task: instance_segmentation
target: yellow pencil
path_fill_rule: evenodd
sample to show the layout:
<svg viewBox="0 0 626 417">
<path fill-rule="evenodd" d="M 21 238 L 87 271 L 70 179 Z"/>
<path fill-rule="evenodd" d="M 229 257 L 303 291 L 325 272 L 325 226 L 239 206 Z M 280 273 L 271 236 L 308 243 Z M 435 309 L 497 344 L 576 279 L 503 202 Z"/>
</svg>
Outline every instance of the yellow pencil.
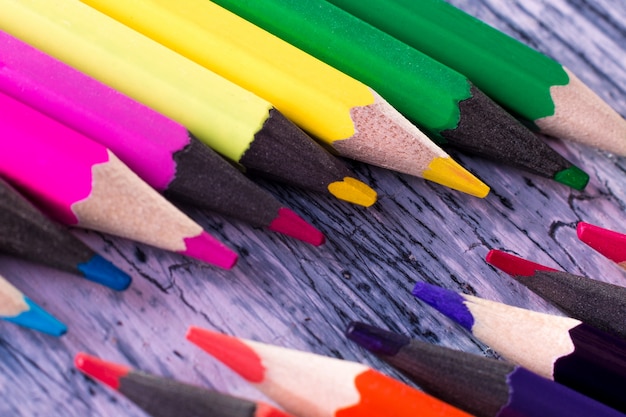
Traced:
<svg viewBox="0 0 626 417">
<path fill-rule="evenodd" d="M 331 67 L 207 0 L 180 0 L 176 2 L 165 0 L 82 0 L 90 5 L 164 45 L 264 98 L 309 133 L 334 148 L 340 155 L 427 179 L 482 198 L 489 192 L 488 187 L 459 165 L 369 87 Z"/>
<path fill-rule="evenodd" d="M 318 144 L 265 100 L 82 3 L 71 0 L 0 0 L 0 29 L 24 41 L 86 74 L 106 84 L 182 124 L 196 137 L 229 159 L 244 166 L 249 171 L 317 191 L 329 193 L 340 199 L 367 206 L 376 202 L 376 193 L 365 184 L 354 178 L 345 165 Z"/>
</svg>

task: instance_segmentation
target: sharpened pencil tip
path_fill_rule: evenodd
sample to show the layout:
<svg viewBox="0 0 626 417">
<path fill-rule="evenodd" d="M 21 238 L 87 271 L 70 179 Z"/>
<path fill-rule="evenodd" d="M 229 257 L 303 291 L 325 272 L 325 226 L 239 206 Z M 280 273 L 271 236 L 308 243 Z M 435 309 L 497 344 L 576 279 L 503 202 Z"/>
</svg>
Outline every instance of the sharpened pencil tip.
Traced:
<svg viewBox="0 0 626 417">
<path fill-rule="evenodd" d="M 394 333 L 360 322 L 351 322 L 346 331 L 347 338 L 373 353 L 378 355 L 391 356 L 396 355 L 401 348 L 410 343 L 410 338 Z"/>
<path fill-rule="evenodd" d="M 377 200 L 377 192 L 361 181 L 351 177 L 346 177 L 341 181 L 337 181 L 328 185 L 328 189 L 331 194 L 337 198 L 348 202 L 366 207 L 373 205 Z"/>
<path fill-rule="evenodd" d="M 472 314 L 465 304 L 465 299 L 457 292 L 422 282 L 417 282 L 412 291 L 413 295 L 431 306 L 458 323 L 467 329 L 471 331 L 474 324 L 474 319 Z"/>
<path fill-rule="evenodd" d="M 618 264 L 623 268 L 626 268 L 626 234 L 624 234 L 606 229 L 584 222 L 579 222 L 577 226 L 577 235 L 579 239 L 593 249 L 612 261 Z"/>
<path fill-rule="evenodd" d="M 130 276 L 102 257 L 96 254 L 87 262 L 77 265 L 77 269 L 85 276 L 85 278 L 97 283 L 108 287 L 115 290 L 120 291 L 127 289 L 132 281 Z"/>
<path fill-rule="evenodd" d="M 572 166 L 568 168 L 559 172 L 554 175 L 554 180 L 570 187 L 577 190 L 583 190 L 589 182 L 589 175 L 576 166 Z"/>
<path fill-rule="evenodd" d="M 499 250 L 490 250 L 486 257 L 486 262 L 495 267 L 510 275 L 517 276 L 533 276 L 536 271 L 556 271 L 555 269 L 536 263 L 524 259 Z"/>
<path fill-rule="evenodd" d="M 179 253 L 225 269 L 231 269 L 237 261 L 238 255 L 222 243 L 204 231 L 199 235 L 192 238 L 185 238 L 185 244 L 187 249 Z"/>
<path fill-rule="evenodd" d="M 89 376 L 117 390 L 120 385 L 119 379 L 130 373 L 130 368 L 117 364 L 105 361 L 96 357 L 80 352 L 75 356 L 74 364 L 79 370 Z"/>
<path fill-rule="evenodd" d="M 2 317 L 7 321 L 11 322 L 24 327 L 39 331 L 43 333 L 59 337 L 67 332 L 67 326 L 58 320 L 49 313 L 25 296 L 23 301 L 28 305 L 29 309 L 13 317 Z"/>
<path fill-rule="evenodd" d="M 193 326 L 190 326 L 186 336 L 187 340 L 193 343 L 232 369 L 245 379 L 252 383 L 261 383 L 265 378 L 265 368 L 262 363 L 261 359 L 254 350 L 243 342 L 234 337 Z"/>
<path fill-rule="evenodd" d="M 489 187 L 451 158 L 447 157 L 438 157 L 431 162 L 423 173 L 423 177 L 428 180 L 432 181 L 450 188 L 481 198 L 486 197 L 490 191 Z"/>
<path fill-rule="evenodd" d="M 315 246 L 319 246 L 325 242 L 325 238 L 324 234 L 307 222 L 291 210 L 283 207 L 279 209 L 277 216 L 268 227 L 270 230 L 281 233 L 311 244 Z"/>
</svg>

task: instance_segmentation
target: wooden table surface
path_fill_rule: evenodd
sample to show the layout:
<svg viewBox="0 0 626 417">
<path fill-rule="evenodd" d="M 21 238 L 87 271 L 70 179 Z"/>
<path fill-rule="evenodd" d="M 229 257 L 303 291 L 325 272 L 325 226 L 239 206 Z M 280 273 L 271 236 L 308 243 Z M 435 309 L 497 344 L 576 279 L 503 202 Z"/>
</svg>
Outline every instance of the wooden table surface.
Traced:
<svg viewBox="0 0 626 417">
<path fill-rule="evenodd" d="M 581 220 L 626 233 L 626 159 L 580 145 L 549 139 L 549 144 L 590 174 L 592 180 L 584 192 L 574 191 L 552 181 L 472 157 L 452 154 L 493 188 L 487 199 L 479 199 L 415 178 L 356 163 L 352 164 L 358 176 L 379 191 L 379 201 L 367 210 L 288 187 L 260 183 L 326 234 L 328 243 L 318 248 L 204 212 L 185 209 L 191 216 L 241 254 L 237 267 L 227 272 L 165 252 L 96 233 L 77 231 L 77 235 L 134 277 L 132 286 L 120 294 L 81 279 L 4 256 L 0 257 L 0 273 L 69 326 L 67 335 L 55 338 L 0 322 L 0 416 L 145 416 L 143 412 L 119 394 L 82 376 L 73 366 L 73 357 L 80 350 L 150 372 L 253 399 L 265 398 L 235 374 L 185 340 L 187 326 L 196 325 L 263 342 L 364 362 L 392 375 L 396 373 L 342 335 L 350 320 L 361 320 L 438 344 L 487 355 L 495 354 L 450 321 L 409 294 L 415 282 L 424 281 L 522 307 L 557 313 L 555 309 L 502 273 L 485 264 L 484 257 L 491 248 L 512 250 L 520 256 L 577 274 L 626 285 L 626 273 L 576 239 L 575 225 Z M 553 57 L 572 70 L 621 114 L 626 116 L 626 2 L 619 0 L 453 0 L 452 3 Z"/>
</svg>

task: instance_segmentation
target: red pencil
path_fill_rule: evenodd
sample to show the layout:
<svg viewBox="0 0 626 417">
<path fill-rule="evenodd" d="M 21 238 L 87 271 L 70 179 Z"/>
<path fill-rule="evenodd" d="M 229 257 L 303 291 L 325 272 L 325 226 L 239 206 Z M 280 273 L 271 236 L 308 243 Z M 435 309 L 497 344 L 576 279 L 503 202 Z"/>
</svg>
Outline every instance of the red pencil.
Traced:
<svg viewBox="0 0 626 417">
<path fill-rule="evenodd" d="M 155 417 L 194 417 L 201 416 L 224 417 L 290 417 L 289 415 L 267 404 L 254 402 L 220 393 L 215 391 L 134 370 L 128 367 L 105 361 L 83 353 L 78 353 L 75 358 L 75 364 L 78 369 L 123 394 L 146 412 Z"/>
<path fill-rule="evenodd" d="M 380 373 L 362 364 L 274 346 L 237 338 L 191 326 L 186 338 L 230 367 L 288 411 L 300 417 L 426 417 L 430 416 L 443 417 L 451 416 L 468 417 L 466 413 L 439 400 Z"/>
</svg>

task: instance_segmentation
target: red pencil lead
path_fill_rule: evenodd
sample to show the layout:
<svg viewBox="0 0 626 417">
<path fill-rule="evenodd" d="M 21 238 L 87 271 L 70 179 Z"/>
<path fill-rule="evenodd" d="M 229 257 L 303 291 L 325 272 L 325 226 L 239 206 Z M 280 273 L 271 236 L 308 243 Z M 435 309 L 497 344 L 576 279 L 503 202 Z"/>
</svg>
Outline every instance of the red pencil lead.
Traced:
<svg viewBox="0 0 626 417">
<path fill-rule="evenodd" d="M 126 376 L 130 372 L 130 368 L 120 365 L 108 362 L 81 352 L 75 356 L 75 366 L 84 373 L 118 391 L 120 384 L 119 378 Z"/>
<path fill-rule="evenodd" d="M 264 379 L 265 369 L 259 356 L 252 348 L 235 338 L 216 332 L 211 331 L 193 326 L 189 327 L 186 338 L 231 368 L 245 379 L 252 383 L 261 383 Z"/>
<path fill-rule="evenodd" d="M 536 271 L 557 271 L 557 270 L 540 264 L 529 261 L 506 252 L 495 250 L 490 250 L 486 257 L 486 262 L 508 274 L 516 276 L 526 276 L 526 277 L 534 275 Z"/>
<path fill-rule="evenodd" d="M 319 246 L 325 242 L 325 236 L 318 230 L 288 208 L 283 207 L 279 209 L 277 217 L 271 223 L 268 228 L 273 231 L 279 232 L 311 244 L 315 246 Z"/>
</svg>

